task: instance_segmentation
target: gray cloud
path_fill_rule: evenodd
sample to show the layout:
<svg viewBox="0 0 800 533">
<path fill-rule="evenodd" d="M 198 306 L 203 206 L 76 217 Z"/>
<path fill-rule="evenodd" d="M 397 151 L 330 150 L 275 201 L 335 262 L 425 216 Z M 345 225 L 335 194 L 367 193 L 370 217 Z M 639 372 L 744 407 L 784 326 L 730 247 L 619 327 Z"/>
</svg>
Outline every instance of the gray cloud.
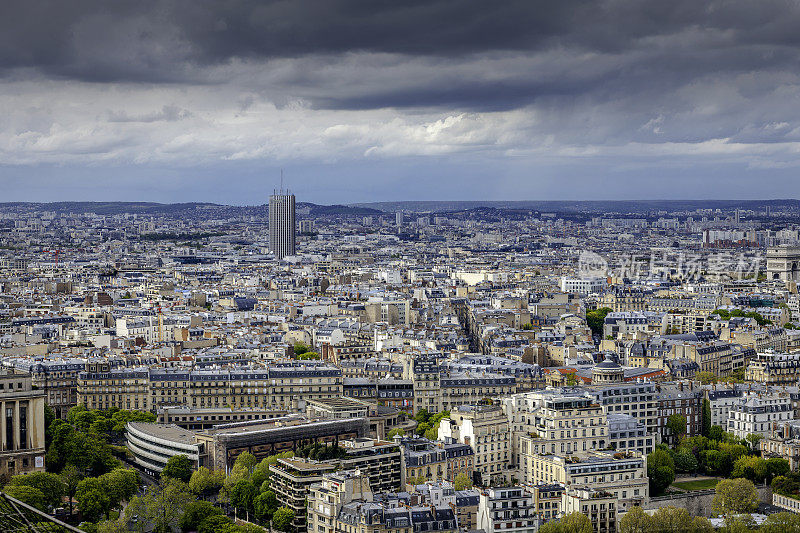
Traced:
<svg viewBox="0 0 800 533">
<path fill-rule="evenodd" d="M 524 176 L 523 168 L 603 167 L 609 175 L 664 168 L 681 175 L 693 168 L 735 165 L 742 173 L 800 167 L 800 3 L 783 0 L 618 0 L 528 1 L 426 0 L 404 2 L 376 0 L 255 1 L 167 0 L 160 1 L 6 0 L 0 7 L 0 165 L 173 165 L 184 170 L 224 162 L 228 164 L 337 164 L 420 158 L 431 161 L 431 168 L 465 158 L 488 172 L 509 164 L 515 176 Z"/>
</svg>

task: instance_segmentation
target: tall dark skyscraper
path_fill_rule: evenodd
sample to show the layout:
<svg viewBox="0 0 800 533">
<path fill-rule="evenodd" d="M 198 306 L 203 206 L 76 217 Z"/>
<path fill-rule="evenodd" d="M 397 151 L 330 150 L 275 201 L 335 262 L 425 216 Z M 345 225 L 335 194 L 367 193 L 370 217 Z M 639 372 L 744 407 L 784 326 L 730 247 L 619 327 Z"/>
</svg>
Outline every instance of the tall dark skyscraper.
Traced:
<svg viewBox="0 0 800 533">
<path fill-rule="evenodd" d="M 277 258 L 281 259 L 286 256 L 294 255 L 296 243 L 295 210 L 295 196 L 288 191 L 282 189 L 270 196 L 269 205 L 269 242 L 270 250 L 274 253 Z"/>
</svg>

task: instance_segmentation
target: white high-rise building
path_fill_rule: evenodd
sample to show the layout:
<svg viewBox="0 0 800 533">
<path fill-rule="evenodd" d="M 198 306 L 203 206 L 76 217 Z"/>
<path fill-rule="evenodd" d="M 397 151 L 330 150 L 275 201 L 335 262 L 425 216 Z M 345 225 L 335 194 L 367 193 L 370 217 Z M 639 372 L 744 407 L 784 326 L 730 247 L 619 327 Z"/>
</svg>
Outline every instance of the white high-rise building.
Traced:
<svg viewBox="0 0 800 533">
<path fill-rule="evenodd" d="M 270 249 L 278 259 L 288 256 L 295 255 L 296 239 L 295 208 L 295 196 L 287 191 L 281 190 L 270 196 L 269 205 L 269 243 Z"/>
<path fill-rule="evenodd" d="M 404 222 L 404 215 L 402 211 L 398 211 L 397 213 L 396 211 L 396 225 L 398 226 L 402 226 Z"/>
</svg>

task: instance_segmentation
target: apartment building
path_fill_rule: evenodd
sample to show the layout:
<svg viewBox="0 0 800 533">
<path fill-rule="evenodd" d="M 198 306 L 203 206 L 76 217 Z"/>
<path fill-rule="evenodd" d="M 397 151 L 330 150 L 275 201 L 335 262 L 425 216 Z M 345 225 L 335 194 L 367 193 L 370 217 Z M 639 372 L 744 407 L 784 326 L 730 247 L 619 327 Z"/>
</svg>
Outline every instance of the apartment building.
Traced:
<svg viewBox="0 0 800 533">
<path fill-rule="evenodd" d="M 508 471 L 511 459 L 511 442 L 508 419 L 499 405 L 461 405 L 450 411 L 450 416 L 441 420 L 438 432 L 438 440 L 460 442 L 468 445 L 474 450 L 476 482 L 481 485 L 501 485 L 509 479 Z"/>
<path fill-rule="evenodd" d="M 478 528 L 488 533 L 510 532 L 515 533 L 537 533 L 540 521 L 536 513 L 533 496 L 525 487 L 517 486 L 515 487 L 489 488 L 481 492 L 478 510 Z"/>
<path fill-rule="evenodd" d="M 548 483 L 549 484 L 558 483 L 568 486 L 584 486 L 588 485 L 597 490 L 611 493 L 619 503 L 620 510 L 624 511 L 629 505 L 638 505 L 649 500 L 649 484 L 646 468 L 646 459 L 639 452 L 618 452 L 594 451 L 578 456 L 569 456 L 554 454 L 536 455 L 522 473 L 525 482 L 532 484 Z"/>
<path fill-rule="evenodd" d="M 451 410 L 460 405 L 475 405 L 487 399 L 500 397 L 515 393 L 517 389 L 516 377 L 486 372 L 456 371 L 450 371 L 439 364 L 437 358 L 429 357 L 416 357 L 409 365 L 411 369 L 410 373 L 414 388 L 414 413 L 424 408 L 431 412 L 440 412 L 444 410 Z"/>
<path fill-rule="evenodd" d="M 440 533 L 455 533 L 459 530 L 455 510 L 449 505 L 427 505 L 409 506 L 377 500 L 369 486 L 368 478 L 357 471 L 342 471 L 324 475 L 322 481 L 311 485 L 308 498 L 307 517 L 307 530 L 319 533 L 411 533 L 419 531 L 428 531 Z"/>
<path fill-rule="evenodd" d="M 40 361 L 32 362 L 25 360 L 19 360 L 14 366 L 21 371 L 30 373 L 33 387 L 40 390 L 44 391 L 47 405 L 53 410 L 57 418 L 64 418 L 69 410 L 78 404 L 77 389 L 77 382 L 78 374 L 85 370 L 85 361 L 80 359 L 62 359 L 64 360 Z"/>
<path fill-rule="evenodd" d="M 788 462 L 791 471 L 797 471 L 800 466 L 800 421 L 794 420 L 791 421 L 774 424 L 769 434 L 758 442 L 758 446 L 762 456 L 766 458 L 775 457 L 784 459 Z"/>
<path fill-rule="evenodd" d="M 702 429 L 702 391 L 693 387 L 692 382 L 685 383 L 679 382 L 659 385 L 657 393 L 660 435 L 661 442 L 675 442 L 676 436 L 671 434 L 671 430 L 666 426 L 670 416 L 677 415 L 685 417 L 686 423 L 684 434 L 691 437 L 700 434 Z"/>
<path fill-rule="evenodd" d="M 654 451 L 657 438 L 653 434 L 648 434 L 645 425 L 631 416 L 619 413 L 609 413 L 607 417 L 609 432 L 609 442 L 611 447 L 615 450 L 622 451 L 635 451 L 640 453 L 645 456 Z"/>
<path fill-rule="evenodd" d="M 528 476 L 533 470 L 533 465 L 540 454 L 579 454 L 606 448 L 609 444 L 609 429 L 605 409 L 592 398 L 584 396 L 550 395 L 544 397 L 538 409 L 529 414 L 525 426 L 527 433 L 519 436 L 519 466 L 522 482 L 537 483 L 534 479 Z"/>
<path fill-rule="evenodd" d="M 561 508 L 562 502 L 562 496 L 566 487 L 559 484 L 553 484 L 543 483 L 541 484 L 529 485 L 527 486 L 533 496 L 533 503 L 536 515 L 544 522 L 559 518 L 562 514 Z"/>
<path fill-rule="evenodd" d="M 274 491 L 279 501 L 294 511 L 295 515 L 293 526 L 296 531 L 306 531 L 307 512 L 306 505 L 311 485 L 321 482 L 325 474 L 334 472 L 338 467 L 333 463 L 310 460 L 298 457 L 278 459 L 275 465 L 270 465 L 270 489 Z"/>
<path fill-rule="evenodd" d="M 588 486 L 569 487 L 563 494 L 562 500 L 562 507 L 564 514 L 579 512 L 585 515 L 590 519 L 594 533 L 617 533 L 617 499 L 614 494 Z"/>
<path fill-rule="evenodd" d="M 650 434 L 657 434 L 659 429 L 657 392 L 655 383 L 648 381 L 633 381 L 608 385 L 593 385 L 583 388 L 586 392 L 595 398 L 597 402 L 604 406 L 607 413 L 619 413 L 629 415 L 643 423 Z"/>
<path fill-rule="evenodd" d="M 170 406 L 187 406 L 195 408 L 269 409 L 295 411 L 304 411 L 308 401 L 336 398 L 342 396 L 342 379 L 339 368 L 322 365 L 290 365 L 286 364 L 258 370 L 176 370 L 159 368 L 147 369 L 116 369 L 105 372 L 81 372 L 77 382 L 78 401 L 91 409 L 106 409 L 110 408 L 150 410 L 154 412 L 160 408 Z"/>
<path fill-rule="evenodd" d="M 794 410 L 791 399 L 787 394 L 773 394 L 747 393 L 731 406 L 728 417 L 727 431 L 742 439 L 752 433 L 766 437 L 774 425 L 783 423 L 794 419 Z"/>
<path fill-rule="evenodd" d="M 405 479 L 407 483 L 413 480 L 439 481 L 444 480 L 453 482 L 458 474 L 464 474 L 473 480 L 475 465 L 475 452 L 469 445 L 456 442 L 431 441 L 423 438 L 397 437 L 403 452 L 403 467 L 405 471 Z"/>
<path fill-rule="evenodd" d="M 605 307 L 609 308 L 614 312 L 641 312 L 647 310 L 647 300 L 650 293 L 643 290 L 630 288 L 615 287 L 605 294 L 599 299 L 598 304 L 599 308 Z"/>
<path fill-rule="evenodd" d="M 760 352 L 748 364 L 745 371 L 745 380 L 766 384 L 764 385 L 796 385 L 800 379 L 800 354 L 792 354 L 768 352 Z"/>
</svg>

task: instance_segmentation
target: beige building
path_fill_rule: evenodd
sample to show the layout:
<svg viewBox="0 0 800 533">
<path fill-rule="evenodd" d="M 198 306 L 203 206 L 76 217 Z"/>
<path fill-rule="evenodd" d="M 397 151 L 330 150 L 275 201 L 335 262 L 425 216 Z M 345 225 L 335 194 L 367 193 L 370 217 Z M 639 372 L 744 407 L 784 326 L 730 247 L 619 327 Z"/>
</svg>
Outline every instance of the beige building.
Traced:
<svg viewBox="0 0 800 533">
<path fill-rule="evenodd" d="M 194 408 L 265 409 L 304 412 L 309 401 L 342 397 L 342 382 L 341 371 L 337 368 L 324 365 L 307 365 L 298 364 L 272 367 L 259 370 L 234 371 L 218 370 L 127 369 L 80 373 L 78 379 L 78 402 L 92 409 L 104 409 L 113 408 L 155 411 L 159 408 L 170 406 L 186 406 Z"/>
<path fill-rule="evenodd" d="M 800 379 L 800 354 L 764 353 L 758 353 L 755 358 L 750 361 L 745 370 L 745 380 L 762 383 L 768 385 L 795 385 Z"/>
<path fill-rule="evenodd" d="M 797 471 L 800 466 L 800 423 L 790 422 L 774 425 L 771 434 L 759 441 L 758 446 L 763 457 L 773 457 L 782 458 L 788 461 L 791 471 Z"/>
<path fill-rule="evenodd" d="M 641 290 L 631 289 L 616 288 L 605 294 L 599 299 L 598 308 L 602 308 L 606 307 L 612 309 L 613 312 L 639 312 L 647 310 L 647 294 Z"/>
<path fill-rule="evenodd" d="M 45 391 L 33 390 L 30 374 L 12 370 L 4 370 L 0 375 L 0 415 L 2 419 L 0 426 L 0 475 L 9 477 L 19 473 L 44 470 L 45 442 L 45 422 L 44 418 L 45 398 Z"/>
<path fill-rule="evenodd" d="M 571 487 L 562 494 L 562 509 L 565 514 L 579 512 L 587 516 L 591 521 L 594 533 L 615 533 L 617 529 L 617 498 L 610 492 L 595 489 L 590 486 Z"/>
<path fill-rule="evenodd" d="M 532 476 L 534 461 L 541 454 L 579 454 L 607 447 L 610 443 L 606 409 L 592 397 L 560 394 L 551 391 L 516 396 L 508 401 L 504 407 L 516 437 L 517 464 L 520 471 L 520 478 L 523 482 L 538 483 Z"/>
<path fill-rule="evenodd" d="M 450 411 L 450 416 L 441 420 L 438 432 L 438 438 L 445 441 L 449 439 L 469 445 L 475 451 L 475 471 L 480 477 L 481 484 L 491 486 L 503 484 L 510 479 L 508 470 L 511 463 L 511 442 L 508 420 L 500 405 L 465 405 L 457 407 Z"/>
<path fill-rule="evenodd" d="M 638 505 L 649 500 L 649 483 L 646 466 L 646 458 L 637 452 L 614 452 L 597 451 L 575 456 L 558 455 L 550 454 L 533 456 L 532 460 L 522 473 L 526 482 L 533 484 L 548 483 L 560 483 L 566 486 L 590 486 L 596 490 L 611 493 L 619 503 L 620 510 L 624 510 L 631 505 Z M 566 514 L 567 510 L 564 505 L 562 509 Z"/>
</svg>

